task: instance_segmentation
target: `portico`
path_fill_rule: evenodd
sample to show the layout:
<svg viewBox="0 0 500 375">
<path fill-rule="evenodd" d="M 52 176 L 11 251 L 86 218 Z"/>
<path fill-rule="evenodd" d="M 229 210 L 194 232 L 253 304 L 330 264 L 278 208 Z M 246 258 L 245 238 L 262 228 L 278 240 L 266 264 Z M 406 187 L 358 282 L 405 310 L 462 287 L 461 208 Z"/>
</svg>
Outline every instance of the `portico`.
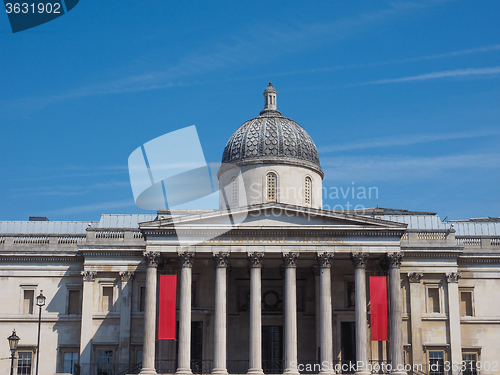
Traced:
<svg viewBox="0 0 500 375">
<path fill-rule="evenodd" d="M 302 362 L 334 364 L 343 360 L 341 348 L 337 347 L 334 335 L 341 331 L 332 323 L 335 316 L 350 316 L 356 327 L 356 360 L 365 363 L 379 358 L 369 354 L 369 330 L 367 320 L 366 276 L 368 262 L 371 270 L 382 262 L 389 265 L 390 285 L 391 306 L 401 306 L 399 264 L 401 259 L 400 238 L 405 230 L 405 225 L 369 218 L 277 204 L 272 203 L 248 208 L 245 214 L 253 219 L 215 238 L 210 238 L 211 232 L 219 229 L 216 224 L 212 229 L 206 222 L 221 222 L 220 211 L 188 218 L 184 216 L 181 225 L 167 212 L 160 212 L 158 221 L 140 224 L 146 240 L 147 254 L 152 253 L 169 260 L 179 259 L 180 282 L 177 374 L 190 373 L 191 352 L 192 274 L 197 262 L 204 265 L 211 263 L 213 314 L 206 329 L 212 340 L 203 347 L 206 358 L 213 358 L 212 374 L 227 374 L 227 363 L 231 361 L 247 361 L 246 371 L 250 374 L 269 373 L 270 362 L 263 363 L 262 330 L 272 322 L 282 330 L 282 357 L 274 363 L 278 372 L 298 374 L 297 365 Z M 320 345 L 316 349 L 315 330 L 308 328 L 314 320 L 308 313 L 305 300 L 314 299 L 307 289 L 315 288 L 312 267 L 319 267 Z M 332 290 L 338 291 L 340 286 L 335 284 L 340 272 L 345 275 L 346 264 L 355 283 L 355 309 L 338 305 L 338 296 L 332 297 Z M 391 340 L 399 340 L 388 356 L 396 363 L 403 364 L 402 317 L 396 308 L 391 308 Z M 174 245 L 173 226 L 178 231 L 189 231 L 189 237 L 183 237 L 192 244 L 184 247 Z M 263 300 L 263 295 L 270 296 L 272 292 L 282 299 L 281 306 L 272 311 L 266 309 L 271 302 Z M 146 289 L 156 282 L 156 276 L 147 273 Z M 244 306 L 241 295 L 247 293 L 243 289 L 248 290 L 248 310 Z M 245 331 L 234 331 L 231 327 L 247 325 Z M 156 328 L 145 322 L 145 332 Z M 334 371 L 325 367 L 320 373 L 330 374 Z M 306 341 L 313 344 L 304 351 L 304 343 L 299 341 Z M 204 225 L 202 230 L 194 230 L 202 221 Z M 263 292 L 263 270 L 267 289 Z M 267 221 L 266 229 L 262 229 L 262 221 Z M 359 374 L 367 371 L 363 368 L 358 368 Z M 280 215 L 270 216 L 278 212 L 278 208 L 282 211 Z M 143 358 L 145 363 L 155 360 Z M 232 358 L 237 347 L 237 358 Z M 268 280 L 270 273 L 274 275 L 272 280 Z M 268 220 L 274 220 L 271 227 Z"/>
</svg>

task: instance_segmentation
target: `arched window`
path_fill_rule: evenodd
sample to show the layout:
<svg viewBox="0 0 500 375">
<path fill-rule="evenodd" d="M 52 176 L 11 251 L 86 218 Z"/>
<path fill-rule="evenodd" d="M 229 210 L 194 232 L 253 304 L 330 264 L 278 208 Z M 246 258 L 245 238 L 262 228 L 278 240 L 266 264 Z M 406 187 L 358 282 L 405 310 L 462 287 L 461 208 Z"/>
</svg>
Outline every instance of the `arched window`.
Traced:
<svg viewBox="0 0 500 375">
<path fill-rule="evenodd" d="M 238 184 L 237 177 L 233 177 L 231 180 L 231 205 L 237 205 L 238 203 Z"/>
<path fill-rule="evenodd" d="M 310 177 L 306 177 L 305 179 L 304 186 L 304 191 L 305 205 L 311 205 L 311 198 L 312 182 Z"/>
<path fill-rule="evenodd" d="M 271 172 L 267 174 L 266 179 L 266 201 L 271 202 L 276 202 L 277 200 L 277 177 L 275 173 Z"/>
</svg>

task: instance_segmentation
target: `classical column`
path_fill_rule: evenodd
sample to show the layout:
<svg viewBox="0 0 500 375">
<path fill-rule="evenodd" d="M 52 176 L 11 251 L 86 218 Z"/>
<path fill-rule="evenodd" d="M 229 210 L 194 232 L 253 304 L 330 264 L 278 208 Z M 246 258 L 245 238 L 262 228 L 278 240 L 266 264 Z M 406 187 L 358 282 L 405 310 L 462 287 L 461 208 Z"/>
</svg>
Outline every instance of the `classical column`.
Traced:
<svg viewBox="0 0 500 375">
<path fill-rule="evenodd" d="M 248 253 L 248 257 L 250 269 L 250 335 L 249 358 L 249 367 L 248 374 L 255 375 L 263 375 L 262 362 L 262 340 L 261 297 L 261 270 L 263 261 L 264 253 L 259 252 Z"/>
<path fill-rule="evenodd" d="M 119 350 L 119 360 L 121 364 L 129 364 L 130 340 L 131 310 L 132 281 L 134 273 L 129 271 L 124 271 L 119 273 L 121 280 L 121 296 L 120 319 L 120 338 L 118 352 Z"/>
<path fill-rule="evenodd" d="M 157 374 L 155 368 L 155 347 L 156 325 L 156 301 L 157 279 L 157 268 L 160 258 L 160 254 L 157 252 L 148 251 L 144 252 L 144 256 L 147 268 L 146 271 L 146 281 L 145 290 L 146 294 L 145 299 L 144 326 L 143 355 L 142 368 L 140 374 L 143 375 Z"/>
<path fill-rule="evenodd" d="M 320 267 L 315 264 L 312 267 L 312 272 L 314 276 L 315 282 L 314 280 L 315 290 L 315 322 L 316 332 L 315 336 L 316 338 L 315 345 L 316 343 L 315 352 L 315 357 L 319 362 L 321 358 L 321 352 L 320 354 L 321 346 L 321 315 L 320 310 L 321 312 L 320 305 Z"/>
<path fill-rule="evenodd" d="M 180 290 L 180 302 L 179 325 L 178 352 L 178 368 L 175 374 L 192 374 L 190 363 L 191 337 L 191 306 L 192 272 L 192 267 L 195 255 L 195 252 L 184 252 L 179 254 L 179 258 L 181 265 Z"/>
<path fill-rule="evenodd" d="M 90 365 L 91 359 L 92 333 L 93 310 L 94 288 L 94 280 L 97 273 L 96 271 L 82 271 L 81 274 L 83 278 L 82 314 L 81 324 L 80 355 L 80 365 Z"/>
<path fill-rule="evenodd" d="M 356 359 L 357 363 L 356 374 L 370 374 L 367 370 L 368 358 L 368 341 L 367 318 L 366 280 L 365 270 L 368 259 L 368 254 L 359 252 L 360 253 L 351 253 L 350 257 L 355 269 L 355 316 L 356 338 Z"/>
<path fill-rule="evenodd" d="M 226 347 L 227 343 L 226 328 L 226 320 L 227 284 L 227 275 L 226 271 L 229 259 L 229 252 L 220 252 L 213 255 L 214 263 L 216 268 L 215 297 L 215 313 L 214 336 L 214 367 L 211 374 L 217 374 L 219 375 L 228 374 L 226 367 Z"/>
<path fill-rule="evenodd" d="M 397 375 L 400 374 L 407 374 L 404 370 L 403 343 L 402 314 L 401 282 L 400 275 L 400 268 L 402 257 L 402 253 L 388 253 L 387 256 L 389 267 L 390 302 L 390 331 L 392 362 L 392 372 Z"/>
<path fill-rule="evenodd" d="M 411 339 L 412 361 L 414 365 L 424 364 L 422 336 L 421 295 L 421 286 L 420 281 L 424 273 L 414 272 L 408 274 L 410 285 L 410 311 L 411 333 Z"/>
<path fill-rule="evenodd" d="M 451 363 L 454 364 L 456 363 L 458 368 L 460 368 L 460 364 L 462 360 L 461 334 L 460 323 L 460 312 L 459 299 L 460 299 L 458 287 L 458 281 L 462 274 L 455 272 L 447 273 L 448 299 L 449 325 L 449 329 L 451 353 Z M 454 375 L 458 373 L 456 368 L 453 372 Z"/>
<path fill-rule="evenodd" d="M 283 258 L 285 265 L 285 291 L 284 295 L 285 299 L 285 330 L 284 334 L 285 362 L 285 368 L 284 373 L 291 374 L 298 374 L 297 365 L 297 315 L 296 292 L 296 267 L 299 255 L 300 254 L 296 252 L 283 253 Z"/>
<path fill-rule="evenodd" d="M 332 315 L 332 304 L 331 281 L 331 263 L 333 259 L 333 253 L 324 252 L 316 254 L 320 268 L 320 344 L 321 364 L 322 364 L 320 373 L 326 375 L 335 374 L 332 370 L 333 366 L 333 338 Z M 326 363 L 327 367 L 322 365 Z"/>
</svg>

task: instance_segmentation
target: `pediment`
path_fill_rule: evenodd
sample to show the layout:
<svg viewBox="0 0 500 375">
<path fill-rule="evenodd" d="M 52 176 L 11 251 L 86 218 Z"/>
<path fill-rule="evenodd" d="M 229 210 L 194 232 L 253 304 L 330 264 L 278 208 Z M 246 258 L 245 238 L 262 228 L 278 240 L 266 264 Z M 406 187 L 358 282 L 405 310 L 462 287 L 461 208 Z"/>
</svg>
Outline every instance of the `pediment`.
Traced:
<svg viewBox="0 0 500 375">
<path fill-rule="evenodd" d="M 140 228 L 146 230 L 172 229 L 187 228 L 200 230 L 205 229 L 227 227 L 234 229 L 248 230 L 263 229 L 277 229 L 291 230 L 295 229 L 334 230 L 373 230 L 378 231 L 385 230 L 406 231 L 406 224 L 399 223 L 377 219 L 371 217 L 340 212 L 274 203 L 257 205 L 227 210 L 218 210 L 202 213 L 196 213 L 179 216 L 172 216 L 164 219 L 140 224 Z"/>
</svg>

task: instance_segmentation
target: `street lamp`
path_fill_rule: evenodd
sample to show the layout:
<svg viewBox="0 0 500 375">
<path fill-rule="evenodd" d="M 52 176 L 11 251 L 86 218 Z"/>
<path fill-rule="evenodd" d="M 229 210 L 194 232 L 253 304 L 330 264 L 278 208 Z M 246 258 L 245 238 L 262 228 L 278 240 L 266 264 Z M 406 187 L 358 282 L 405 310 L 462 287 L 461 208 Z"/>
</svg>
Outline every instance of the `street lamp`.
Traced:
<svg viewBox="0 0 500 375">
<path fill-rule="evenodd" d="M 12 335 L 7 338 L 9 342 L 9 346 L 11 351 L 11 368 L 10 375 L 13 375 L 13 371 L 15 355 L 15 352 L 17 348 L 18 344 L 18 342 L 20 339 L 16 334 L 15 330 L 14 329 Z"/>
<path fill-rule="evenodd" d="M 38 332 L 37 350 L 36 363 L 36 370 L 35 375 L 38 375 L 39 360 L 40 340 L 41 320 L 41 314 L 42 308 L 45 304 L 46 297 L 42 295 L 44 294 L 42 289 L 40 295 L 36 297 L 36 302 L 39 307 L 39 311 Z"/>
</svg>

